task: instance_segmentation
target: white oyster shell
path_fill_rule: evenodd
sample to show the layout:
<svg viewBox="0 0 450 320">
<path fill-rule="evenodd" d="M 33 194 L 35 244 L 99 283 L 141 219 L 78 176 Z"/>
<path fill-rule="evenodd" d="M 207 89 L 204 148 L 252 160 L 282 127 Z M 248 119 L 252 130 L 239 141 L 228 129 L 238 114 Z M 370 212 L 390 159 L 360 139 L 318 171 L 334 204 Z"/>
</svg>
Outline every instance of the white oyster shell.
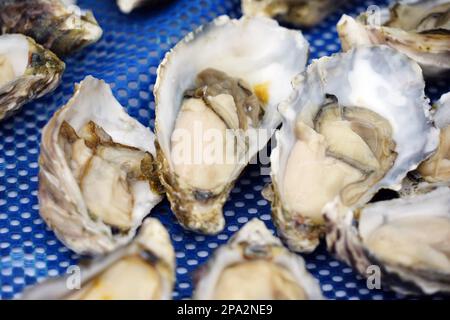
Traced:
<svg viewBox="0 0 450 320">
<path fill-rule="evenodd" d="M 65 68 L 65 64 L 55 55 L 41 46 L 35 43 L 33 39 L 20 34 L 8 34 L 0 36 L 0 120 L 4 119 L 12 115 L 20 109 L 23 105 L 52 91 L 58 86 Z"/>
<path fill-rule="evenodd" d="M 424 93 L 424 83 L 420 68 L 416 63 L 400 53 L 386 46 L 358 47 L 345 53 L 322 58 L 313 62 L 304 74 L 298 77 L 295 93 L 285 102 L 278 107 L 283 117 L 283 127 L 276 134 L 277 146 L 271 154 L 272 178 L 274 190 L 272 206 L 273 217 L 280 233 L 293 251 L 312 251 L 318 244 L 318 240 L 323 228 L 323 223 L 311 220 L 311 217 L 302 215 L 302 212 L 294 212 L 286 207 L 284 184 L 289 157 L 297 140 L 295 130 L 299 121 L 314 129 L 314 119 L 326 103 L 329 96 L 334 96 L 342 107 L 359 107 L 372 111 L 387 120 L 391 127 L 396 155 L 395 161 L 382 178 L 367 186 L 367 190 L 358 198 L 358 203 L 367 203 L 375 193 L 382 188 L 398 190 L 404 177 L 435 150 L 438 142 L 438 131 L 433 127 L 429 118 L 429 102 Z M 323 176 L 324 181 L 303 181 L 303 187 L 308 188 L 325 184 L 327 177 Z M 333 201 L 333 196 L 327 201 Z"/>
<path fill-rule="evenodd" d="M 450 20 L 447 13 L 450 6 L 449 0 L 415 0 L 413 1 L 398 1 L 388 10 L 382 10 L 376 13 L 379 17 L 363 13 L 356 19 L 344 14 L 338 23 L 337 28 L 344 51 L 356 46 L 371 44 L 386 44 L 400 51 L 419 63 L 426 77 L 444 77 L 450 70 Z"/>
<path fill-rule="evenodd" d="M 292 89 L 291 80 L 295 75 L 304 70 L 307 58 L 308 44 L 300 32 L 281 27 L 272 19 L 243 17 L 237 21 L 226 16 L 221 16 L 210 23 L 189 34 L 168 53 L 158 69 L 158 75 L 154 90 L 156 106 L 156 118 L 155 123 L 157 139 L 158 159 L 161 166 L 160 179 L 166 190 L 172 209 L 183 226 L 189 229 L 208 234 L 220 232 L 224 226 L 224 219 L 222 215 L 222 207 L 234 182 L 250 159 L 265 146 L 273 131 L 280 124 L 280 117 L 276 109 L 278 104 L 289 95 Z M 171 156 L 171 138 L 186 90 L 191 89 L 198 74 L 208 68 L 216 69 L 232 77 L 244 80 L 251 88 L 263 84 L 267 89 L 267 100 L 264 116 L 258 128 L 258 135 L 249 135 L 248 149 L 243 157 L 244 161 L 235 166 L 225 185 L 221 185 L 211 192 L 212 196 L 207 201 L 195 197 L 193 188 L 182 184 L 174 173 L 174 166 Z"/>
<path fill-rule="evenodd" d="M 303 289 L 306 299 L 314 300 L 323 299 L 318 281 L 306 270 L 304 261 L 301 257 L 290 252 L 282 246 L 281 241 L 272 235 L 263 222 L 255 218 L 242 227 L 227 244 L 216 250 L 214 254 L 203 268 L 197 271 L 198 282 L 195 289 L 194 298 L 199 300 L 206 299 L 214 299 L 217 295 L 216 291 L 218 283 L 225 270 L 233 266 L 260 261 L 273 265 L 278 266 L 290 273 L 296 284 Z M 252 294 L 256 296 L 261 295 L 260 298 L 271 299 L 263 295 L 266 288 L 257 288 L 257 283 L 245 283 L 245 279 L 241 279 L 240 284 L 242 284 L 242 288 L 234 287 L 235 292 L 227 292 L 221 293 L 220 297 L 227 299 L 234 297 L 242 298 L 242 290 L 253 285 L 255 290 Z M 277 282 L 274 278 L 272 285 Z M 274 288 L 282 291 L 283 288 Z M 283 295 L 279 291 L 278 295 Z M 265 276 L 261 274 L 260 277 Z"/>
<path fill-rule="evenodd" d="M 73 272 L 63 277 L 49 279 L 25 290 L 21 298 L 26 300 L 49 299 L 102 299 L 102 297 L 109 299 L 151 299 L 168 300 L 172 298 L 172 293 L 175 280 L 175 253 L 171 243 L 169 234 L 162 224 L 156 219 L 148 218 L 144 222 L 135 240 L 127 246 L 102 257 L 90 260 L 86 259 L 79 264 L 81 280 L 79 288 L 69 288 L 68 285 L 73 277 Z M 124 263 L 130 257 L 134 259 Z M 141 271 L 146 270 L 147 275 Z M 94 281 L 95 285 L 91 286 Z"/>
<path fill-rule="evenodd" d="M 319 23 L 344 2 L 344 0 L 242 0 L 242 10 L 245 15 L 252 16 L 264 16 L 278 19 L 300 26 L 311 27 Z"/>
<path fill-rule="evenodd" d="M 160 202 L 161 196 L 149 183 L 139 182 L 132 191 L 134 199 L 131 214 L 131 227 L 127 230 L 114 234 L 112 227 L 99 219 L 94 219 L 88 210 L 86 202 L 80 187 L 68 162 L 65 157 L 65 152 L 59 143 L 60 129 L 63 123 L 67 122 L 77 133 L 88 121 L 93 121 L 98 125 L 111 137 L 113 142 L 145 152 L 153 156 L 155 155 L 154 136 L 152 132 L 127 114 L 124 109 L 114 97 L 110 88 L 104 81 L 89 76 L 76 87 L 74 95 L 66 105 L 55 113 L 43 130 L 41 146 L 39 181 L 39 192 L 40 214 L 46 222 L 54 231 L 59 239 L 71 249 L 78 253 L 89 254 L 104 254 L 129 242 L 144 218 L 156 204 Z"/>
<path fill-rule="evenodd" d="M 382 285 L 400 293 L 419 294 L 434 294 L 438 292 L 450 292 L 450 257 L 448 253 L 450 226 L 450 189 L 446 187 L 439 187 L 425 193 L 403 198 L 369 204 L 355 211 L 347 208 L 342 208 L 337 200 L 328 204 L 324 209 L 327 219 L 327 245 L 330 252 L 356 269 L 363 276 L 373 275 L 368 268 L 376 266 L 381 273 L 380 278 Z M 375 233 L 383 231 L 382 237 L 374 238 Z M 359 217 L 359 222 L 355 223 L 357 213 Z"/>
</svg>

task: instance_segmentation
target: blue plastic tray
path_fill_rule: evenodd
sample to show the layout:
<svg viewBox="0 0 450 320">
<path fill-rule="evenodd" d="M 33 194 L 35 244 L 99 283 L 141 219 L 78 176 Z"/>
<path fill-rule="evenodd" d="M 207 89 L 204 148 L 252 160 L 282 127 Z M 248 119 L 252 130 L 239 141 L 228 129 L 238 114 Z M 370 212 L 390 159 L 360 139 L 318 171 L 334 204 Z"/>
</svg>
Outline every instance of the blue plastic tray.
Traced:
<svg viewBox="0 0 450 320">
<path fill-rule="evenodd" d="M 175 0 L 157 9 L 144 9 L 130 15 L 121 14 L 115 4 L 115 0 L 79 0 L 79 6 L 92 9 L 104 31 L 104 36 L 99 42 L 83 51 L 66 59 L 67 68 L 61 86 L 50 96 L 28 105 L 17 115 L 1 124 L 0 131 L 0 298 L 7 299 L 18 297 L 25 286 L 31 285 L 44 278 L 64 274 L 68 266 L 77 262 L 78 257 L 60 243 L 39 216 L 37 195 L 38 181 L 38 160 L 41 129 L 57 109 L 66 103 L 72 94 L 74 84 L 90 74 L 104 79 L 111 84 L 115 95 L 123 106 L 127 106 L 129 114 L 153 129 L 155 107 L 152 93 L 157 67 L 166 52 L 190 31 L 224 13 L 236 18 L 241 15 L 240 0 Z M 224 209 L 227 228 L 218 236 L 202 236 L 186 231 L 176 222 L 166 199 L 152 211 L 152 215 L 158 217 L 169 230 L 177 253 L 177 281 L 174 295 L 175 299 L 189 298 L 192 293 L 192 272 L 207 260 L 213 250 L 228 240 L 230 236 L 251 218 L 258 217 L 273 229 L 270 212 L 270 205 L 261 195 L 262 188 L 271 179 L 267 176 L 260 176 L 259 166 L 250 166 L 238 181 Z M 394 299 L 403 297 L 387 291 L 367 289 L 365 280 L 353 272 L 351 268 L 329 256 L 323 245 L 313 254 L 305 255 L 308 270 L 320 281 L 324 295 L 331 299 Z M 320 25 L 303 32 L 311 46 L 311 59 L 331 54 L 340 50 L 335 25 L 342 13 L 347 13 L 355 15 L 374 3 L 384 7 L 388 1 L 350 1 Z M 432 99 L 438 98 L 442 92 L 450 90 L 448 81 L 429 84 L 427 91 Z"/>
</svg>

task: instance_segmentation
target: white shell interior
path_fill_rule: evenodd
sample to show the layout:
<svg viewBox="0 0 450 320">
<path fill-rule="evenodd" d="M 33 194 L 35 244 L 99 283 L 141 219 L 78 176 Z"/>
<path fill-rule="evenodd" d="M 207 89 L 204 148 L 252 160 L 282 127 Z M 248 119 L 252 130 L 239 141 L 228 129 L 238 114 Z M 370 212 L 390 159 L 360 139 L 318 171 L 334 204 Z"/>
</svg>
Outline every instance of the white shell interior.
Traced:
<svg viewBox="0 0 450 320">
<path fill-rule="evenodd" d="M 281 241 L 272 235 L 263 222 L 255 218 L 242 227 L 240 231 L 235 234 L 228 244 L 218 249 L 213 258 L 214 260 L 213 264 L 198 284 L 196 290 L 196 299 L 211 299 L 214 295 L 214 290 L 222 272 L 231 265 L 245 261 L 245 259 L 242 255 L 239 248 L 235 247 L 240 243 L 247 243 L 255 245 L 268 246 L 270 245 L 281 246 Z M 319 286 L 315 278 L 309 274 L 301 257 L 291 253 L 286 249 L 284 254 L 277 255 L 272 261 L 290 271 L 298 283 L 306 293 L 309 299 L 313 300 L 322 299 L 322 294 Z"/>
<path fill-rule="evenodd" d="M 416 195 L 410 197 L 397 199 L 370 204 L 362 209 L 359 222 L 359 233 L 363 240 L 364 240 L 377 228 L 394 220 L 412 216 L 440 216 L 450 218 L 450 189 L 447 187 L 440 187 L 428 193 Z"/>
<path fill-rule="evenodd" d="M 112 138 L 114 142 L 128 146 L 137 148 L 155 155 L 154 139 L 154 135 L 150 130 L 128 115 L 125 110 L 115 98 L 112 93 L 111 88 L 104 81 L 88 76 L 79 84 L 79 90 L 69 103 L 70 107 L 62 110 L 60 117 L 69 123 L 77 132 L 89 121 L 93 121 L 107 132 Z M 133 224 L 137 227 L 142 220 L 161 199 L 160 195 L 153 192 L 147 182 L 143 181 L 137 183 L 133 189 L 134 203 L 132 214 Z M 81 192 L 73 176 L 69 175 L 73 179 L 72 184 L 79 193 L 78 197 L 82 198 Z M 64 152 L 59 148 L 60 153 Z M 79 201 L 80 204 L 85 202 Z"/>
<path fill-rule="evenodd" d="M 285 167 L 296 138 L 294 133 L 296 121 L 301 120 L 308 125 L 312 126 L 313 119 L 325 101 L 326 95 L 334 95 L 342 106 L 364 107 L 377 113 L 389 121 L 391 125 L 398 155 L 395 164 L 385 176 L 365 194 L 369 197 L 381 188 L 399 188 L 401 181 L 406 173 L 416 168 L 419 163 L 435 150 L 438 142 L 438 130 L 432 127 L 429 118 L 429 105 L 424 93 L 424 83 L 420 67 L 404 55 L 386 46 L 373 46 L 354 49 L 345 53 L 319 59 L 309 66 L 305 75 L 297 78 L 297 89 L 289 99 L 280 105 L 279 109 L 284 119 L 282 129 L 276 134 L 277 140 L 277 146 L 273 151 L 271 157 L 273 179 L 281 186 Z"/>
<path fill-rule="evenodd" d="M 13 81 L 24 74 L 28 65 L 29 55 L 29 43 L 27 37 L 23 35 L 17 34 L 6 34 L 1 36 L 0 37 L 0 57 L 7 60 L 11 67 L 14 73 L 14 78 L 9 81 Z"/>
<path fill-rule="evenodd" d="M 256 139 L 250 142 L 249 158 L 264 146 L 271 136 L 270 129 L 275 129 L 281 121 L 276 109 L 278 104 L 288 96 L 292 90 L 291 79 L 297 74 L 304 70 L 307 58 L 308 44 L 299 31 L 293 31 L 279 26 L 276 21 L 265 18 L 252 18 L 244 17 L 239 20 L 231 20 L 226 16 L 221 16 L 211 23 L 188 35 L 172 50 L 166 56 L 158 71 L 158 77 L 155 87 L 155 93 L 157 104 L 156 116 L 157 128 L 157 137 L 163 151 L 166 155 L 170 154 L 170 140 L 176 118 L 181 106 L 184 92 L 194 86 L 197 74 L 207 68 L 214 68 L 224 72 L 230 76 L 242 79 L 252 86 L 267 83 L 269 87 L 269 100 L 261 127 L 269 132 L 265 139 Z"/>
</svg>

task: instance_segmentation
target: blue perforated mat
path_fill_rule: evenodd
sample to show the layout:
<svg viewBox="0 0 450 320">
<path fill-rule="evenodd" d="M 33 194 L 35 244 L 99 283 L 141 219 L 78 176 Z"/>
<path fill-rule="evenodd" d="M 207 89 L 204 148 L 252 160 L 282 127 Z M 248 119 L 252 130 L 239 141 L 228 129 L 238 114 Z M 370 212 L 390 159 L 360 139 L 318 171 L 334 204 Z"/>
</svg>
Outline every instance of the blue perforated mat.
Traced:
<svg viewBox="0 0 450 320">
<path fill-rule="evenodd" d="M 24 287 L 44 278 L 64 274 L 68 266 L 76 263 L 78 257 L 60 243 L 39 216 L 37 195 L 39 146 L 41 129 L 56 110 L 68 101 L 73 92 L 73 85 L 89 74 L 105 79 L 112 87 L 115 95 L 123 106 L 127 106 L 129 114 L 145 125 L 154 126 L 154 102 L 152 93 L 157 67 L 166 52 L 190 31 L 220 15 L 240 16 L 240 0 L 175 0 L 157 9 L 144 9 L 127 16 L 119 12 L 113 0 L 79 0 L 79 6 L 92 9 L 104 32 L 103 38 L 94 45 L 66 60 L 67 67 L 61 86 L 50 96 L 28 105 L 18 114 L 0 125 L 0 299 L 10 299 L 18 296 Z M 250 166 L 238 181 L 224 209 L 226 220 L 226 229 L 217 236 L 202 236 L 186 231 L 176 222 L 165 199 L 151 214 L 160 219 L 170 232 L 177 255 L 177 280 L 174 299 L 189 298 L 192 292 L 192 272 L 207 260 L 214 249 L 227 241 L 229 237 L 251 218 L 258 217 L 273 229 L 270 213 L 270 205 L 261 195 L 262 188 L 269 180 L 269 176 L 260 176 L 259 166 Z M 365 280 L 354 273 L 352 269 L 330 257 L 323 245 L 313 254 L 305 256 L 308 270 L 320 281 L 324 295 L 331 299 L 394 299 L 403 297 L 390 292 L 367 289 Z M 311 59 L 331 54 L 340 50 L 335 25 L 342 13 L 356 14 L 365 10 L 371 4 L 386 5 L 388 0 L 375 1 L 350 1 L 319 26 L 309 30 L 303 30 L 305 36 L 311 45 Z M 430 84 L 427 90 L 431 98 L 435 99 L 443 92 L 450 90 L 448 80 Z"/>
</svg>

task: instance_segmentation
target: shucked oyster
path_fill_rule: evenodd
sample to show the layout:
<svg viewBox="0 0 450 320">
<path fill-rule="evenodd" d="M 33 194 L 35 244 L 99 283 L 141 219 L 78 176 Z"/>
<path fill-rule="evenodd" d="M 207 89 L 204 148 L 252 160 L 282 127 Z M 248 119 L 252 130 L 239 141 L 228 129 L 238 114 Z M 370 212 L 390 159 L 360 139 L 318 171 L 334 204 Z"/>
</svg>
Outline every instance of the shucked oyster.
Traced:
<svg viewBox="0 0 450 320">
<path fill-rule="evenodd" d="M 239 20 L 231 20 L 223 15 L 211 23 L 188 35 L 167 55 L 159 68 L 155 89 L 156 113 L 156 125 L 158 161 L 161 166 L 160 179 L 166 190 L 172 209 L 183 226 L 194 231 L 210 234 L 219 232 L 224 226 L 222 207 L 235 181 L 249 160 L 264 147 L 281 120 L 276 110 L 277 104 L 287 97 L 292 89 L 290 82 L 295 75 L 305 68 L 308 46 L 301 33 L 280 27 L 275 21 L 269 19 L 244 17 Z"/>
<path fill-rule="evenodd" d="M 436 104 L 436 109 L 433 115 L 434 123 L 440 130 L 440 137 L 439 146 L 433 156 L 426 160 L 419 166 L 417 171 L 422 179 L 432 183 L 439 182 L 450 182 L 450 93 L 446 93 Z"/>
<path fill-rule="evenodd" d="M 446 75 L 450 70 L 450 0 L 405 0 L 397 2 L 389 11 L 381 11 L 378 19 L 365 13 L 359 16 L 357 20 L 345 15 L 339 21 L 337 28 L 342 43 L 343 51 L 355 46 L 369 44 L 386 44 L 407 55 L 420 64 L 425 75 L 432 77 Z"/>
<path fill-rule="evenodd" d="M 122 12 L 127 14 L 131 12 L 135 9 L 139 7 L 153 5 L 164 2 L 165 1 L 172 1 L 170 0 L 117 0 L 117 4 L 119 8 Z"/>
<path fill-rule="evenodd" d="M 346 0 L 242 0 L 242 10 L 245 15 L 252 16 L 263 16 L 275 18 L 297 25 L 302 26 L 311 27 L 319 23 L 333 11 L 342 4 Z"/>
<path fill-rule="evenodd" d="M 82 11 L 74 5 L 68 5 L 60 0 L 4 0 L 0 2 L 0 30 L 4 33 L 21 33 L 29 36 L 35 39 L 38 43 L 51 50 L 59 56 L 68 54 L 81 49 L 88 45 L 97 42 L 102 34 L 102 30 L 99 26 L 91 11 Z"/>
<path fill-rule="evenodd" d="M 428 116 L 430 106 L 424 94 L 424 82 L 419 66 L 404 55 L 386 46 L 359 47 L 350 51 L 314 61 L 308 68 L 306 73 L 298 78 L 296 92 L 284 103 L 280 104 L 279 109 L 284 118 L 281 130 L 276 134 L 277 146 L 271 154 L 272 186 L 265 192 L 272 201 L 272 212 L 274 221 L 281 235 L 292 250 L 309 252 L 315 249 L 324 230 L 323 207 L 337 196 L 348 206 L 368 202 L 380 188 L 397 189 L 405 175 L 433 152 L 437 145 L 438 133 L 432 126 Z"/>
<path fill-rule="evenodd" d="M 129 245 L 105 256 L 90 260 L 81 261 L 78 273 L 73 272 L 67 276 L 48 280 L 25 291 L 22 298 L 30 300 L 45 299 L 111 300 L 123 300 L 127 299 L 138 300 L 164 300 L 171 299 L 175 278 L 175 253 L 166 230 L 158 220 L 151 218 L 145 220 L 136 239 Z"/>
<path fill-rule="evenodd" d="M 382 285 L 401 293 L 432 294 L 439 292 L 450 292 L 450 189 L 446 187 L 440 187 L 428 193 L 393 200 L 374 203 L 355 210 L 344 208 L 336 201 L 328 204 L 324 209 L 327 219 L 327 234 L 326 238 L 329 251 L 353 267 L 364 276 L 372 275 L 374 270 L 379 270 Z M 359 221 L 355 223 L 356 216 L 359 216 Z"/>
<path fill-rule="evenodd" d="M 39 45 L 35 43 L 33 39 L 27 37 L 19 34 L 0 35 L 0 120 L 7 118 L 17 111 L 26 103 L 36 98 L 39 98 L 52 91 L 58 86 L 65 68 L 65 64 L 61 61 L 51 52 Z"/>
<path fill-rule="evenodd" d="M 88 77 L 76 87 L 75 94 L 66 106 L 58 110 L 43 130 L 42 136 L 40 160 L 39 187 L 40 214 L 57 235 L 60 240 L 77 253 L 100 254 L 108 252 L 128 242 L 134 235 L 142 220 L 161 199 L 156 174 L 154 170 L 154 136 L 151 131 L 129 116 L 115 99 L 108 85 L 92 77 Z"/>
<path fill-rule="evenodd" d="M 312 300 L 323 299 L 319 284 L 307 270 L 301 257 L 291 253 L 283 247 L 279 239 L 273 236 L 261 220 L 254 219 L 249 222 L 225 245 L 216 250 L 213 257 L 197 272 L 198 281 L 195 290 L 194 298 L 199 300 L 208 299 L 226 300 L 230 299 L 249 300 L 289 299 L 298 300 Z"/>
</svg>

